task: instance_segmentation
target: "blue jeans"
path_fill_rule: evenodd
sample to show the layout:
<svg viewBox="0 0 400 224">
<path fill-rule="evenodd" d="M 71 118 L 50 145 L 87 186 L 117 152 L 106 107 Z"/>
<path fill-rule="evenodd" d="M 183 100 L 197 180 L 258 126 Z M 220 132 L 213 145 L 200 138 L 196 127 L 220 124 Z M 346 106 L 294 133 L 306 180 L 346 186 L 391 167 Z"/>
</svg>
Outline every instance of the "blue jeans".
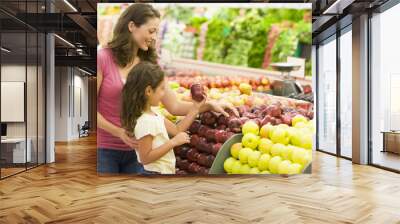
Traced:
<svg viewBox="0 0 400 224">
<path fill-rule="evenodd" d="M 143 165 L 138 162 L 136 154 L 134 150 L 130 151 L 125 151 L 113 149 L 97 148 L 97 172 L 100 173 L 123 174 L 141 174 L 144 170 Z"/>
</svg>

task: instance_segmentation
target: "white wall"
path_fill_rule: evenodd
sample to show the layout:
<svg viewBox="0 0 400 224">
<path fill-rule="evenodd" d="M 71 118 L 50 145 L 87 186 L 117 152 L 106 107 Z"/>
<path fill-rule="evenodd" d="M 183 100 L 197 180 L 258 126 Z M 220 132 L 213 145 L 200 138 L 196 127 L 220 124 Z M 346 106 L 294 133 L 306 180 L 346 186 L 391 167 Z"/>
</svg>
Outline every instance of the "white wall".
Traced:
<svg viewBox="0 0 400 224">
<path fill-rule="evenodd" d="M 56 85 L 55 98 L 55 117 L 56 121 L 55 124 L 56 126 L 55 141 L 70 141 L 79 138 L 78 128 L 78 124 L 83 125 L 88 119 L 88 78 L 81 76 L 84 74 L 75 68 L 67 67 L 56 67 L 56 80 L 55 87 Z M 82 111 L 80 112 L 80 105 Z"/>
<path fill-rule="evenodd" d="M 68 141 L 68 119 L 69 115 L 68 112 L 69 104 L 68 102 L 69 98 L 68 94 L 69 82 L 68 67 L 56 67 L 55 70 L 55 141 Z"/>
<path fill-rule="evenodd" d="M 11 81 L 26 82 L 25 78 L 26 74 L 26 69 L 25 65 L 10 64 L 8 65 L 1 65 L 1 81 Z M 7 122 L 7 137 L 25 137 L 25 122 Z M 36 89 L 31 89 L 35 92 L 28 91 L 27 96 L 28 97 L 27 102 L 28 104 L 33 101 L 33 98 L 36 99 Z M 31 66 L 27 66 L 27 70 L 28 74 L 36 74 L 36 67 Z M 28 113 L 28 122 L 35 120 L 36 123 L 36 114 L 32 117 L 33 114 Z M 7 110 L 7 108 L 1 108 L 1 110 Z M 36 85 L 36 80 L 33 84 Z M 30 80 L 29 84 L 32 84 Z M 32 125 L 28 125 L 29 127 Z M 36 103 L 35 106 L 36 108 Z"/>
</svg>

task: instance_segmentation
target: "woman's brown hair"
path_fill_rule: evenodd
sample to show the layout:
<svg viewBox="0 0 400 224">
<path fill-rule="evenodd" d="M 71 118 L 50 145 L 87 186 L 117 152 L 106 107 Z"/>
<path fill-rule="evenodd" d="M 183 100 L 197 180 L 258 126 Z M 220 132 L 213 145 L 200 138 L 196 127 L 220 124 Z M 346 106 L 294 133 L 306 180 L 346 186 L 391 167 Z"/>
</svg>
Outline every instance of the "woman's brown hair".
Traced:
<svg viewBox="0 0 400 224">
<path fill-rule="evenodd" d="M 121 120 L 122 126 L 127 132 L 133 133 L 135 128 L 137 119 L 141 116 L 148 100 L 145 93 L 146 88 L 149 86 L 154 90 L 161 84 L 164 79 L 164 73 L 158 65 L 150 62 L 141 62 L 132 68 L 134 69 L 129 72 L 127 80 L 123 88 L 122 93 L 122 99 Z"/>
<path fill-rule="evenodd" d="M 120 67 L 124 67 L 130 62 L 134 59 L 134 47 L 138 48 L 137 56 L 143 61 L 149 61 L 153 63 L 157 63 L 157 57 L 156 50 L 152 46 L 146 51 L 139 48 L 133 39 L 131 33 L 128 28 L 128 24 L 132 21 L 138 27 L 148 22 L 149 19 L 154 18 L 160 18 L 160 13 L 155 9 L 151 5 L 142 3 L 136 3 L 129 6 L 122 14 L 119 18 L 117 23 L 113 31 L 113 36 L 112 40 L 108 44 L 108 46 L 111 50 L 115 61 Z"/>
</svg>

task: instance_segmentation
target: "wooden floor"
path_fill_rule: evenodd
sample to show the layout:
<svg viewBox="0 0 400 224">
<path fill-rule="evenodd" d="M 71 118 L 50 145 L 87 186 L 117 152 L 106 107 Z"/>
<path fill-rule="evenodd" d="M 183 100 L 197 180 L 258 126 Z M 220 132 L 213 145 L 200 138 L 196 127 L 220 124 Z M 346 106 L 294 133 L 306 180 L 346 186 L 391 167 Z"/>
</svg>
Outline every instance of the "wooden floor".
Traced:
<svg viewBox="0 0 400 224">
<path fill-rule="evenodd" d="M 17 167 L 19 168 L 0 168 L 1 170 L 1 176 L 2 178 L 18 173 L 26 170 L 26 168 L 25 167 L 21 168 Z"/>
<path fill-rule="evenodd" d="M 400 223 L 400 175 L 368 166 L 353 165 L 350 161 L 341 159 L 321 153 L 315 153 L 313 164 L 313 175 L 300 175 L 287 178 L 277 176 L 237 177 L 171 177 L 157 178 L 124 176 L 114 177 L 99 177 L 96 173 L 96 150 L 95 137 L 90 137 L 78 142 L 57 145 L 55 164 L 40 167 L 0 181 L 0 223 L 158 223 L 297 223 L 364 223 L 379 224 Z"/>
</svg>

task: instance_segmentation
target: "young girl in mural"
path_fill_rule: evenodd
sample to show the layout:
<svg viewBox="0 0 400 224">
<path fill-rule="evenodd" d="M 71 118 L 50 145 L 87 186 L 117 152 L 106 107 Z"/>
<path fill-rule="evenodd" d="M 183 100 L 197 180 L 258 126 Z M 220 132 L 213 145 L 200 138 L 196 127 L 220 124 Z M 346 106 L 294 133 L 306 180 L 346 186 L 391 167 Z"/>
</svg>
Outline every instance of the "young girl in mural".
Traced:
<svg viewBox="0 0 400 224">
<path fill-rule="evenodd" d="M 160 102 L 164 95 L 166 86 L 163 72 L 158 65 L 148 62 L 141 62 L 132 69 L 129 74 L 125 85 L 122 91 L 122 104 L 121 117 L 122 125 L 128 132 L 133 133 L 138 142 L 138 147 L 136 151 L 138 161 L 143 164 L 145 173 L 168 174 L 175 174 L 175 158 L 173 150 L 174 147 L 190 142 L 189 136 L 185 132 L 198 115 L 201 107 L 205 104 L 205 99 L 201 102 L 193 102 L 193 106 L 185 117 L 176 125 L 161 115 L 159 111 Z M 172 140 L 168 136 L 173 136 Z"/>
</svg>

